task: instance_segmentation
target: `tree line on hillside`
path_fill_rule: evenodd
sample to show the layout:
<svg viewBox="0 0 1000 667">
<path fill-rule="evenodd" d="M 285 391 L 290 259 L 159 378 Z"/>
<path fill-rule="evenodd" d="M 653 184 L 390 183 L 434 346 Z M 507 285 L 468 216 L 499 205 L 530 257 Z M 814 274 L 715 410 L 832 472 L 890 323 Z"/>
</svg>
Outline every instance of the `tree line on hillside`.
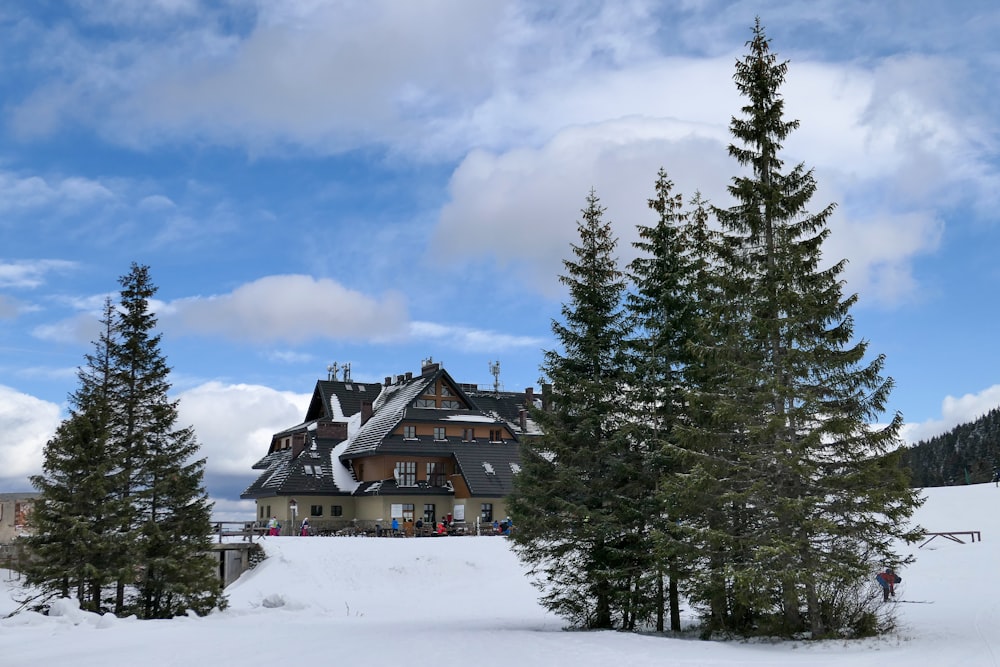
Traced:
<svg viewBox="0 0 1000 667">
<path fill-rule="evenodd" d="M 136 615 L 142 618 L 167 618 L 191 611 L 202 614 L 225 604 L 216 567 L 209 555 L 211 547 L 210 503 L 203 485 L 204 459 L 197 459 L 199 446 L 192 428 L 177 428 L 177 403 L 168 398 L 170 370 L 159 348 L 160 335 L 153 333 L 157 321 L 148 304 L 157 290 L 150 279 L 148 267 L 132 263 L 130 272 L 120 278 L 120 303 L 105 299 L 99 337 L 77 373 L 78 387 L 69 397 L 70 413 L 44 447 L 43 472 L 30 480 L 41 494 L 33 506 L 26 583 L 40 592 L 32 604 L 40 608 L 55 596 L 76 598 L 84 610 Z"/>
<path fill-rule="evenodd" d="M 743 169 L 729 184 L 733 207 L 715 208 L 697 193 L 686 203 L 661 168 L 649 204 L 656 221 L 639 227 L 638 258 L 622 269 L 615 258 L 616 239 L 595 191 L 590 191 L 562 279 L 569 297 L 552 329 L 562 348 L 545 352 L 541 371 L 552 388 L 549 411 L 532 411 L 544 434 L 525 448 L 509 506 L 516 526 L 515 549 L 537 578 L 543 604 L 581 628 L 679 630 L 682 598 L 701 614 L 703 636 L 717 634 L 810 636 L 869 635 L 888 629 L 870 585 L 878 565 L 906 563 L 893 548 L 920 536 L 908 520 L 920 502 L 897 458 L 899 413 L 880 429 L 870 426 L 884 410 L 893 381 L 882 376 L 884 356 L 869 354 L 866 342 L 855 342 L 851 309 L 858 297 L 842 295 L 843 260 L 823 267 L 821 252 L 833 204 L 811 213 L 806 209 L 816 189 L 813 173 L 801 164 L 785 168 L 781 144 L 799 124 L 785 119 L 781 92 L 788 63 L 778 61 L 758 19 L 733 79 L 746 104 L 732 121 L 729 153 Z"/>
<path fill-rule="evenodd" d="M 1000 464 L 1000 409 L 993 409 L 975 421 L 957 426 L 949 432 L 921 442 L 901 452 L 900 464 L 909 470 L 914 485 L 920 487 L 930 487 L 989 482 L 993 479 L 997 468 Z"/>
</svg>

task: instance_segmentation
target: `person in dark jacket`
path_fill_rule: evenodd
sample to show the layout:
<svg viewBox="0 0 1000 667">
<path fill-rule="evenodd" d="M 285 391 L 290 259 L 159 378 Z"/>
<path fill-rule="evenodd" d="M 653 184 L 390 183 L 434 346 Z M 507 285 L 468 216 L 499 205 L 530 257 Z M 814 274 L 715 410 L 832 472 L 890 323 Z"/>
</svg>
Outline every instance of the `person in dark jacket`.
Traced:
<svg viewBox="0 0 1000 667">
<path fill-rule="evenodd" d="M 895 573 L 892 567 L 887 567 L 884 572 L 880 572 L 875 578 L 883 590 L 883 600 L 888 601 L 890 597 L 895 595 L 894 586 L 901 582 L 901 577 Z"/>
</svg>

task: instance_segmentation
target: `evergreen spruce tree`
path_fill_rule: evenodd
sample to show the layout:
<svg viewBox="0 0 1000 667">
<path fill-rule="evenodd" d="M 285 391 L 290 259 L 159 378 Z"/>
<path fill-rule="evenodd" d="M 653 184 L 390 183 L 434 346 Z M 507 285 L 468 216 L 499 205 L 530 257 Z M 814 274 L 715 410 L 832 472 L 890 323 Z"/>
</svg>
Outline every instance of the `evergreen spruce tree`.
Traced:
<svg viewBox="0 0 1000 667">
<path fill-rule="evenodd" d="M 210 506 L 203 482 L 204 459 L 195 459 L 199 447 L 191 428 L 177 428 L 177 402 L 168 398 L 170 370 L 159 348 L 161 335 L 152 333 L 157 321 L 148 304 L 157 290 L 150 278 L 148 267 L 132 264 L 130 272 L 121 278 L 119 340 L 114 349 L 117 388 L 115 420 L 115 440 L 121 463 L 118 491 L 131 507 L 124 517 L 134 538 L 135 570 L 119 571 L 118 606 L 130 609 L 145 618 L 166 618 L 191 610 L 202 614 L 224 603 L 217 574 L 210 558 Z M 125 589 L 135 583 L 137 593 L 131 601 L 125 598 Z"/>
<path fill-rule="evenodd" d="M 508 501 L 511 514 L 518 526 L 513 538 L 518 555 L 539 579 L 543 604 L 576 625 L 591 628 L 621 628 L 628 624 L 646 561 L 635 556 L 645 545 L 643 532 L 648 522 L 642 502 L 648 490 L 637 472 L 642 466 L 642 454 L 623 427 L 627 417 L 624 390 L 626 376 L 624 348 L 628 330 L 622 307 L 624 279 L 613 253 L 616 241 L 595 193 L 591 191 L 579 225 L 580 243 L 572 246 L 575 260 L 563 260 L 567 273 L 560 278 L 569 290 L 569 302 L 562 306 L 563 322 L 553 321 L 553 330 L 563 349 L 546 351 L 541 371 L 551 384 L 551 409 L 532 413 L 544 431 L 538 443 L 523 451 L 521 468 Z"/>
<path fill-rule="evenodd" d="M 648 487 L 647 501 L 642 510 L 649 521 L 651 544 L 645 555 L 653 561 L 646 568 L 657 577 L 653 585 L 656 630 L 664 631 L 663 606 L 670 607 L 670 630 L 680 631 L 679 577 L 689 554 L 679 525 L 684 517 L 683 494 L 678 484 L 684 469 L 684 459 L 676 445 L 675 429 L 684 418 L 683 374 L 688 362 L 687 342 L 692 338 L 697 315 L 697 304 L 692 296 L 694 263 L 688 248 L 688 215 L 684 213 L 681 194 L 673 194 L 673 183 L 661 167 L 655 183 L 655 197 L 647 202 L 658 217 L 655 226 L 638 226 L 639 240 L 633 245 L 642 252 L 628 267 L 636 290 L 628 297 L 628 309 L 635 326 L 630 348 L 632 375 L 629 381 L 629 391 L 633 437 L 640 443 L 645 459 L 639 473 Z M 664 576 L 668 583 L 668 595 L 663 594 Z"/>
<path fill-rule="evenodd" d="M 42 495 L 35 504 L 32 517 L 33 533 L 27 540 L 33 558 L 29 560 L 28 583 L 40 589 L 44 600 L 54 595 L 77 598 L 82 609 L 97 612 L 104 611 L 103 590 L 113 579 L 110 572 L 126 551 L 124 537 L 116 518 L 122 509 L 114 491 L 114 477 L 117 464 L 109 446 L 112 372 L 110 351 L 115 337 L 115 311 L 110 299 L 105 302 L 101 336 L 94 344 L 94 352 L 85 356 L 87 364 L 78 371 L 79 388 L 70 396 L 71 413 L 44 448 L 43 474 L 32 477 L 32 483 Z"/>
<path fill-rule="evenodd" d="M 788 65 L 778 61 L 758 19 L 746 58 L 737 63 L 735 83 L 747 101 L 740 118 L 732 118 L 730 154 L 750 173 L 734 178 L 729 190 L 737 203 L 731 208 L 714 210 L 728 237 L 728 251 L 722 255 L 721 284 L 728 316 L 722 342 L 730 373 L 727 391 L 718 392 L 713 411 L 739 426 L 725 451 L 729 486 L 728 548 L 736 556 L 725 564 L 735 600 L 730 623 L 745 633 L 752 624 L 764 631 L 811 632 L 815 637 L 856 620 L 844 617 L 841 591 L 856 589 L 877 562 L 898 560 L 891 546 L 895 539 L 916 539 L 903 528 L 919 501 L 904 475 L 880 457 L 895 446 L 902 416 L 896 414 L 885 428 L 870 428 L 884 410 L 893 381 L 883 378 L 884 357 L 867 360 L 867 342 L 855 342 L 850 310 L 858 297 L 841 295 L 843 260 L 823 268 L 821 251 L 833 205 L 811 214 L 806 208 L 817 188 L 812 172 L 800 164 L 786 171 L 781 156 L 782 143 L 799 124 L 785 119 L 780 90 Z"/>
</svg>

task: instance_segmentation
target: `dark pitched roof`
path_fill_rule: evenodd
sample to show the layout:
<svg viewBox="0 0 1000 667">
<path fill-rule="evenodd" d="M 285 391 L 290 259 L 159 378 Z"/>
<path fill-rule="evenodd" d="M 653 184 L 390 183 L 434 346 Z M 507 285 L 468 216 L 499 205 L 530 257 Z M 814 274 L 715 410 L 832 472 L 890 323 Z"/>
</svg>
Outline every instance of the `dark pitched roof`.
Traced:
<svg viewBox="0 0 1000 667">
<path fill-rule="evenodd" d="M 454 455 L 458 464 L 459 471 L 463 476 L 473 496 L 503 496 L 509 494 L 513 487 L 513 477 L 520 465 L 520 446 L 516 443 L 468 443 L 454 449 Z"/>
<path fill-rule="evenodd" d="M 254 498 L 295 493 L 300 494 L 307 493 L 313 495 L 349 495 L 351 491 L 338 488 L 332 466 L 342 464 L 338 461 L 334 462 L 331 453 L 340 441 L 312 437 L 311 443 L 296 458 L 292 458 L 293 450 L 288 448 L 272 452 L 259 461 L 253 468 L 265 470 L 241 495 L 240 498 Z"/>
<path fill-rule="evenodd" d="M 361 403 L 366 400 L 374 403 L 384 387 L 378 383 L 365 383 L 337 380 L 318 380 L 306 415 L 306 422 L 323 418 L 335 420 L 354 415 L 361 411 Z M 335 399 L 341 414 L 337 414 L 337 410 L 332 406 Z"/>
<path fill-rule="evenodd" d="M 407 407 L 431 385 L 443 371 L 439 370 L 435 373 L 417 377 L 382 388 L 374 407 L 373 415 L 358 431 L 351 444 L 341 456 L 341 460 L 347 460 L 359 455 L 372 453 L 376 451 L 383 440 L 400 422 Z"/>
<path fill-rule="evenodd" d="M 535 435 L 539 434 L 539 430 L 528 416 L 526 426 L 522 432 L 520 420 L 521 410 L 529 410 L 527 395 L 525 392 L 503 392 L 467 390 L 466 394 L 474 405 L 484 413 L 506 423 L 510 429 L 512 433 Z"/>
</svg>

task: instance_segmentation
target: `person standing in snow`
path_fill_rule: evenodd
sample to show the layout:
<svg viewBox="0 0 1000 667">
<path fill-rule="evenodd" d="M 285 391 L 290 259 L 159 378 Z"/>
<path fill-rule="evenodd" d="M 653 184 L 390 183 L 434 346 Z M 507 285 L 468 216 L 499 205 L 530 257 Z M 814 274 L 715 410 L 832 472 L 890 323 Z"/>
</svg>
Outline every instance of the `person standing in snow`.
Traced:
<svg viewBox="0 0 1000 667">
<path fill-rule="evenodd" d="M 394 517 L 391 522 L 392 534 L 393 536 L 397 536 L 399 532 L 399 524 L 398 519 Z"/>
<path fill-rule="evenodd" d="M 276 516 L 272 516 L 268 523 L 269 533 L 272 536 L 277 536 L 279 533 L 279 525 Z"/>
<path fill-rule="evenodd" d="M 891 596 L 895 596 L 894 585 L 901 582 L 901 577 L 894 573 L 893 567 L 887 567 L 885 571 L 880 573 L 875 578 L 883 590 L 883 600 L 888 601 Z"/>
<path fill-rule="evenodd" d="M 300 534 L 302 536 L 309 536 L 309 525 L 308 518 L 303 518 Z"/>
</svg>

